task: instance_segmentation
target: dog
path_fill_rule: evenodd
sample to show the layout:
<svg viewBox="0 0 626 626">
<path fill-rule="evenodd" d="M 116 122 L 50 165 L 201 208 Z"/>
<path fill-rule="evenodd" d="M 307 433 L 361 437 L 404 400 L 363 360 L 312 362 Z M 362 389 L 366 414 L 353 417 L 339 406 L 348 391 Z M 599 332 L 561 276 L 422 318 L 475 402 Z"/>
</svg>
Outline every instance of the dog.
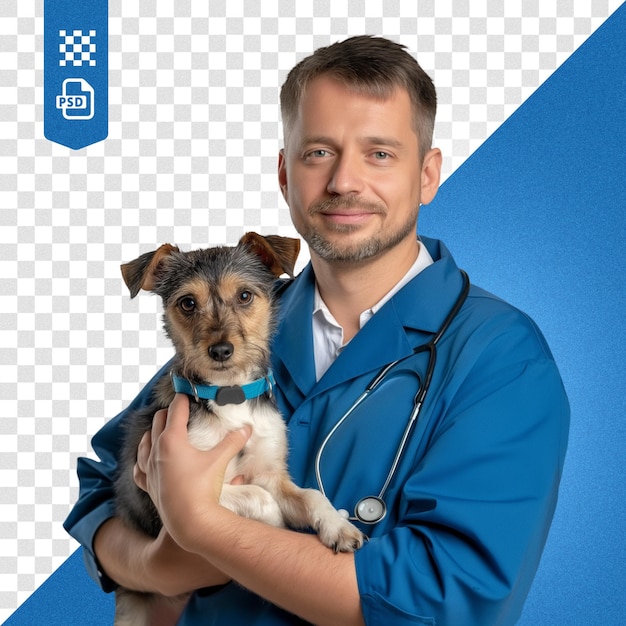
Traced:
<svg viewBox="0 0 626 626">
<path fill-rule="evenodd" d="M 147 493 L 138 488 L 132 477 L 138 445 L 144 433 L 150 429 L 154 413 L 170 404 L 176 392 L 186 393 L 190 398 L 189 440 L 196 448 L 210 450 L 229 432 L 248 424 L 252 426 L 252 434 L 244 449 L 228 466 L 219 503 L 237 514 L 276 526 L 315 530 L 325 545 L 336 551 L 354 551 L 362 546 L 365 535 L 340 515 L 319 490 L 300 488 L 291 481 L 287 468 L 286 427 L 272 397 L 273 376 L 270 367 L 269 345 L 276 326 L 277 301 L 274 294 L 278 278 L 284 274 L 292 276 L 300 245 L 299 239 L 246 233 L 234 247 L 217 247 L 185 252 L 168 243 L 120 267 L 132 299 L 142 290 L 153 292 L 163 298 L 163 328 L 176 349 L 169 373 L 156 383 L 152 401 L 147 407 L 132 414 L 126 424 L 115 491 L 116 513 L 127 525 L 155 538 L 163 526 L 158 513 Z M 119 588 L 116 592 L 116 626 L 147 626 L 151 595 Z M 230 484 L 233 479 L 242 476 L 245 484 Z"/>
</svg>

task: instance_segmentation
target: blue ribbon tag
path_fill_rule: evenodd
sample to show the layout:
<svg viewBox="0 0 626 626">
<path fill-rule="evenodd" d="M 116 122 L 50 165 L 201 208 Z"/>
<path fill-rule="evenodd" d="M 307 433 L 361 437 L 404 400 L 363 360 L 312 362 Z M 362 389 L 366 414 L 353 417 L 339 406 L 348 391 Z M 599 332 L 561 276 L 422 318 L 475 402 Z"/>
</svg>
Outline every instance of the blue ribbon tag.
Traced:
<svg viewBox="0 0 626 626">
<path fill-rule="evenodd" d="M 44 0 L 44 134 L 47 139 L 75 150 L 83 148 L 106 138 L 108 133 L 108 0 Z"/>
</svg>

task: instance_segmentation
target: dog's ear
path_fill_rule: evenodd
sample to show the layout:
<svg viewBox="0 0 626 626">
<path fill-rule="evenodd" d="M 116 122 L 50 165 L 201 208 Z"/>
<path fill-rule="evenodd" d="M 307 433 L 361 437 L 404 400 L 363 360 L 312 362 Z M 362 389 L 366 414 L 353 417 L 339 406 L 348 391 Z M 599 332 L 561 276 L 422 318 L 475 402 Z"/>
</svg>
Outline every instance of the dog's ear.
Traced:
<svg viewBox="0 0 626 626">
<path fill-rule="evenodd" d="M 300 240 L 298 239 L 275 235 L 263 236 L 253 232 L 248 232 L 239 240 L 239 245 L 245 245 L 278 277 L 285 273 L 293 278 L 295 265 L 300 249 Z"/>
<path fill-rule="evenodd" d="M 174 252 L 179 252 L 178 247 L 168 244 L 164 244 L 156 250 L 142 255 L 133 261 L 125 264 L 121 265 L 121 270 L 124 281 L 130 291 L 131 298 L 135 297 L 142 288 L 147 291 L 151 291 L 154 289 L 158 275 L 159 269 L 164 259 Z"/>
</svg>

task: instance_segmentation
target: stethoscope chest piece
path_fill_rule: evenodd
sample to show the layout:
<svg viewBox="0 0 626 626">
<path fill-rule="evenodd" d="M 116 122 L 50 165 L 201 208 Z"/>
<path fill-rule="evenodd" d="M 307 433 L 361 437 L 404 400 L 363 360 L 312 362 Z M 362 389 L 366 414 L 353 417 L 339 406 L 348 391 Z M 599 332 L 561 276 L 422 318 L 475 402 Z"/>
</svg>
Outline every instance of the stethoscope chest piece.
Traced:
<svg viewBox="0 0 626 626">
<path fill-rule="evenodd" d="M 382 520 L 386 514 L 386 505 L 384 501 L 381 497 L 373 496 L 365 497 L 358 501 L 355 508 L 355 515 L 358 520 L 364 523 L 370 524 L 374 524 Z"/>
<path fill-rule="evenodd" d="M 349 513 L 346 509 L 339 509 L 338 512 L 344 519 L 352 521 L 358 521 L 367 524 L 375 524 L 381 521 L 386 515 L 386 505 L 381 496 L 368 496 L 359 500 L 355 506 L 354 517 L 351 517 Z"/>
</svg>

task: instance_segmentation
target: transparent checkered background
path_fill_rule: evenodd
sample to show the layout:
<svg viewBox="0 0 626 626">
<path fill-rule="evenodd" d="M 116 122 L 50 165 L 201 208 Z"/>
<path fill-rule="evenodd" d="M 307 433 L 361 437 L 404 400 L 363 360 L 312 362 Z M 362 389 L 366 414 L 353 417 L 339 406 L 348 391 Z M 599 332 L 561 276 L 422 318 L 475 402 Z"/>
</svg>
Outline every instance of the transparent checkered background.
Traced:
<svg viewBox="0 0 626 626">
<path fill-rule="evenodd" d="M 158 300 L 145 294 L 131 302 L 120 279 L 119 264 L 164 242 L 175 242 L 185 249 L 220 243 L 234 243 L 245 230 L 295 235 L 277 187 L 275 171 L 281 140 L 277 91 L 291 66 L 315 48 L 357 33 L 383 34 L 406 44 L 436 81 L 440 103 L 435 141 L 445 154 L 444 177 L 450 174 L 486 138 L 622 3 L 618 0 L 576 0 L 555 0 L 497 2 L 465 1 L 315 0 L 309 3 L 227 0 L 192 4 L 190 0 L 161 0 L 157 3 L 110 1 L 110 123 L 108 140 L 75 152 L 43 139 L 43 1 L 3 0 L 0 4 L 0 470 L 0 623 L 77 548 L 60 526 L 77 496 L 76 457 L 90 454 L 90 437 L 128 402 L 172 351 L 161 333 Z"/>
</svg>

